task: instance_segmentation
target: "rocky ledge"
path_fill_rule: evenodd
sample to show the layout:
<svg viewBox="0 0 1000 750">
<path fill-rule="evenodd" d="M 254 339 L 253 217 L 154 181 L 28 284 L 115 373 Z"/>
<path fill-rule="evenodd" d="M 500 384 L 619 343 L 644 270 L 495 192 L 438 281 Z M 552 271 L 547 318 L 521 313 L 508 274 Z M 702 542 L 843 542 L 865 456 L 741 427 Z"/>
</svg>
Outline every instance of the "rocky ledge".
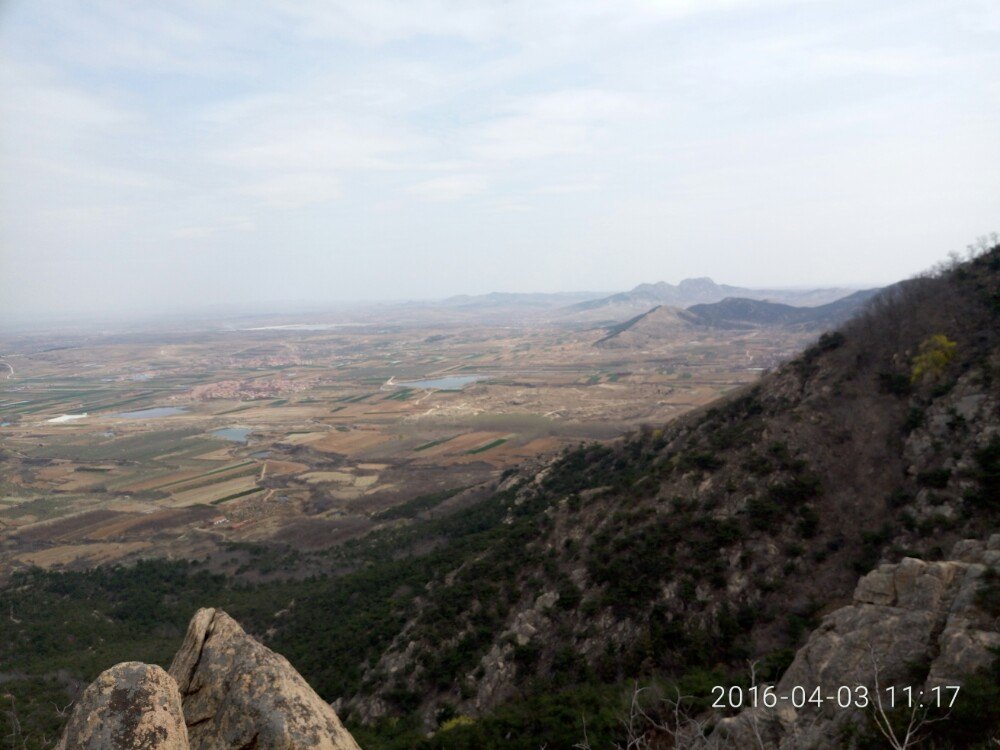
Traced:
<svg viewBox="0 0 1000 750">
<path fill-rule="evenodd" d="M 984 609 L 982 597 L 984 577 L 1000 572 L 1000 534 L 993 534 L 988 541 L 965 540 L 957 543 L 946 561 L 929 562 L 909 557 L 896 564 L 884 564 L 861 578 L 855 590 L 852 604 L 830 613 L 812 633 L 774 688 L 778 704 L 771 708 L 749 709 L 718 722 L 710 744 L 717 747 L 756 747 L 786 750 L 823 750 L 844 747 L 843 740 L 863 718 L 861 711 L 845 710 L 829 699 L 820 707 L 808 702 L 801 708 L 793 708 L 792 691 L 811 696 L 818 687 L 822 696 L 835 696 L 844 685 L 855 694 L 861 685 L 873 701 L 878 692 L 887 703 L 887 688 L 908 687 L 929 696 L 934 688 L 961 685 L 967 676 L 991 663 L 1000 644 L 1000 628 L 995 618 Z"/>
<path fill-rule="evenodd" d="M 56 750 L 306 750 L 360 750 L 333 710 L 310 687 L 287 660 L 250 637 L 225 611 L 203 608 L 195 614 L 168 673 L 159 667 L 135 662 L 121 663 L 105 671 L 87 688 L 74 710 Z"/>
</svg>

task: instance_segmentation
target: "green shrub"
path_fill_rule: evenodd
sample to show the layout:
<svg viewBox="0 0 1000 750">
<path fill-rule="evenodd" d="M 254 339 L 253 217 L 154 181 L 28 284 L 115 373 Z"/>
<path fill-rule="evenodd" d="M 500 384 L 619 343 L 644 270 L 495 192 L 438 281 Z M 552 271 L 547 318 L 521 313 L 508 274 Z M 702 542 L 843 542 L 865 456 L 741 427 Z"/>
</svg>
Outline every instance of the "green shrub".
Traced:
<svg viewBox="0 0 1000 750">
<path fill-rule="evenodd" d="M 859 574 L 864 574 L 873 569 L 880 557 L 883 549 L 892 536 L 892 526 L 886 523 L 878 531 L 863 532 L 861 536 L 862 546 L 861 555 L 853 564 L 854 571 Z"/>
<path fill-rule="evenodd" d="M 886 503 L 889 508 L 895 509 L 903 507 L 913 502 L 915 496 L 901 488 L 897 488 L 890 493 L 886 499 Z"/>
<path fill-rule="evenodd" d="M 937 379 L 943 374 L 955 356 L 957 349 L 957 343 L 952 341 L 942 334 L 934 334 L 920 343 L 918 354 L 913 358 L 910 382 L 916 383 L 926 379 Z"/>
<path fill-rule="evenodd" d="M 924 409 L 913 405 L 908 412 L 903 424 L 904 433 L 909 433 L 923 425 L 926 417 L 926 413 Z"/>
<path fill-rule="evenodd" d="M 838 331 L 823 333 L 814 347 L 821 352 L 831 351 L 840 347 L 846 342 L 845 335 Z"/>
<path fill-rule="evenodd" d="M 805 502 L 812 499 L 820 492 L 820 480 L 816 476 L 808 475 L 793 478 L 780 482 L 770 487 L 768 493 L 771 500 L 786 507 Z"/>
<path fill-rule="evenodd" d="M 973 475 L 978 484 L 978 488 L 966 492 L 965 500 L 974 507 L 994 513 L 1000 510 L 1000 436 L 994 436 L 988 444 L 974 453 L 974 458 L 977 465 Z"/>
<path fill-rule="evenodd" d="M 773 528 L 774 524 L 780 520 L 784 515 L 783 509 L 772 498 L 752 497 L 748 503 L 747 510 L 750 520 L 751 527 L 755 530 L 761 531 Z"/>
<path fill-rule="evenodd" d="M 946 468 L 938 468 L 917 474 L 917 481 L 921 486 L 942 489 L 946 487 L 951 476 L 951 470 Z"/>
<path fill-rule="evenodd" d="M 723 461 L 712 453 L 703 451 L 683 454 L 679 462 L 680 467 L 687 470 L 694 469 L 705 471 L 713 471 L 724 465 Z"/>
<path fill-rule="evenodd" d="M 798 531 L 802 537 L 807 538 L 815 537 L 818 532 L 819 526 L 819 516 L 815 509 L 808 505 L 802 505 L 799 510 L 799 520 L 797 524 Z"/>
<path fill-rule="evenodd" d="M 910 394 L 911 390 L 911 381 L 909 376 L 905 374 L 891 371 L 883 371 L 878 373 L 878 381 L 879 389 L 884 393 L 897 396 L 905 396 Z"/>
</svg>

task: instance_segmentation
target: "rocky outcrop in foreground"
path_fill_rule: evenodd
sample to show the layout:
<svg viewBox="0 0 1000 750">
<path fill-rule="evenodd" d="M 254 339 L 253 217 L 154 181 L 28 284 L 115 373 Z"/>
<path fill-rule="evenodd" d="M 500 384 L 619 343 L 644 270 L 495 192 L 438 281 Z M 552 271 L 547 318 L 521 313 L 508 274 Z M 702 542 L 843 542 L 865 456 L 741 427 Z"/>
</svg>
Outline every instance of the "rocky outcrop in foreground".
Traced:
<svg viewBox="0 0 1000 750">
<path fill-rule="evenodd" d="M 176 683 L 161 667 L 137 662 L 125 662 L 114 666 L 100 674 L 84 692 L 65 729 L 56 750 L 107 750 L 111 748 L 128 748 L 138 750 L 187 750 L 189 746 L 181 699 Z"/>
<path fill-rule="evenodd" d="M 248 636 L 234 620 L 221 610 L 200 609 L 191 621 L 186 637 L 169 670 L 180 690 L 192 750 L 227 750 L 231 748 L 311 748 L 317 750 L 356 750 L 356 744 L 331 707 L 318 696 L 287 660 Z"/>
<path fill-rule="evenodd" d="M 784 750 L 824 750 L 842 747 L 843 732 L 862 719 L 860 710 L 843 710 L 832 699 L 819 708 L 812 704 L 796 709 L 791 704 L 792 691 L 801 685 L 809 696 L 818 686 L 823 696 L 835 696 L 840 686 L 865 686 L 874 703 L 877 677 L 883 701 L 887 700 L 886 687 L 911 686 L 927 695 L 935 687 L 961 685 L 966 676 L 991 663 L 1000 640 L 996 621 L 977 604 L 984 576 L 989 569 L 1000 571 L 1000 534 L 994 534 L 987 543 L 967 539 L 956 544 L 948 561 L 929 562 L 907 557 L 897 564 L 885 564 L 861 578 L 855 590 L 853 603 L 829 614 L 811 635 L 775 687 L 778 703 L 774 708 L 749 709 L 718 723 L 712 738 L 717 746 L 780 748 Z"/>
<path fill-rule="evenodd" d="M 360 750 L 331 707 L 313 691 L 287 660 L 251 638 L 225 611 L 201 608 L 193 617 L 182 645 L 167 672 L 156 666 L 133 662 L 121 663 L 104 672 L 89 686 L 76 706 L 56 750 L 325 750 Z"/>
</svg>

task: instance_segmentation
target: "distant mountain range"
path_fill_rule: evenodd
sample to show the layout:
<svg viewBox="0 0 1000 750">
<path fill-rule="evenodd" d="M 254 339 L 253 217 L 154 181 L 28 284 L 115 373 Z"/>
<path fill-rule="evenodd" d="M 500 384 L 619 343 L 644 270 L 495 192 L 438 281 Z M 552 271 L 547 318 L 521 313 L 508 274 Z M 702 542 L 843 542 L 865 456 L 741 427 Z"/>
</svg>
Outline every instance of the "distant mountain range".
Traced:
<svg viewBox="0 0 1000 750">
<path fill-rule="evenodd" d="M 686 279 L 675 285 L 665 282 L 641 284 L 629 291 L 610 294 L 602 291 L 540 292 L 529 293 L 497 292 L 475 295 L 458 295 L 436 300 L 418 300 L 363 305 L 352 311 L 340 311 L 334 320 L 340 324 L 346 321 L 370 324 L 397 324 L 403 315 L 409 323 L 436 324 L 473 320 L 479 323 L 500 325 L 545 323 L 575 328 L 590 328 L 624 323 L 659 306 L 678 308 L 717 303 L 730 298 L 765 301 L 786 306 L 821 306 L 850 295 L 857 290 L 844 288 L 791 289 L 754 289 L 716 283 L 708 277 Z M 733 316 L 726 312 L 722 317 L 728 322 Z"/>
<path fill-rule="evenodd" d="M 883 289 L 876 288 L 859 291 L 826 304 L 809 307 L 798 306 L 747 298 L 728 298 L 712 304 L 700 304 L 691 306 L 686 311 L 701 324 L 719 327 L 790 326 L 815 327 L 831 327 L 848 319 L 866 302 Z"/>
<path fill-rule="evenodd" d="M 832 302 L 851 294 L 855 290 L 844 288 L 797 289 L 753 289 L 715 283 L 710 277 L 688 278 L 675 285 L 665 282 L 638 285 L 632 290 L 594 299 L 587 299 L 568 306 L 559 311 L 564 319 L 582 322 L 621 321 L 649 310 L 653 307 L 665 305 L 676 308 L 687 308 L 693 305 L 717 303 L 728 298 L 741 298 L 766 301 L 798 306 L 816 306 Z"/>
<path fill-rule="evenodd" d="M 799 307 L 786 304 L 746 298 L 728 298 L 716 303 L 693 305 L 685 310 L 661 304 L 622 323 L 609 327 L 607 335 L 596 343 L 603 348 L 641 347 L 685 330 L 692 331 L 706 327 L 721 328 L 749 328 L 782 326 L 817 330 L 835 327 L 848 319 L 882 289 L 860 290 L 827 304 L 809 307 Z"/>
</svg>

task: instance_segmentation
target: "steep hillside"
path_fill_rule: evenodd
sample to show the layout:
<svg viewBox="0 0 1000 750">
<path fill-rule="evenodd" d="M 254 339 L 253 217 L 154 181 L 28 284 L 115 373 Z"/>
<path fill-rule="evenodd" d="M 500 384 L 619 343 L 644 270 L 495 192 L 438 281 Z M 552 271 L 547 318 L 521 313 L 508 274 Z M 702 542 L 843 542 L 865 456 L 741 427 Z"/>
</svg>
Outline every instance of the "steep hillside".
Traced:
<svg viewBox="0 0 1000 750">
<path fill-rule="evenodd" d="M 865 314 L 745 392 L 662 429 L 653 427 L 614 446 L 582 447 L 530 477 L 510 477 L 497 494 L 507 527 L 496 543 L 433 581 L 389 648 L 366 671 L 362 690 L 346 703 L 353 713 L 369 721 L 414 701 L 429 723 L 443 704 L 461 713 L 480 714 L 522 694 L 533 681 L 613 681 L 644 673 L 679 674 L 713 665 L 736 665 L 752 655 L 779 667 L 821 612 L 848 602 L 856 577 L 879 562 L 911 554 L 935 560 L 960 536 L 981 536 L 997 528 L 1000 463 L 1000 348 L 1000 248 L 973 263 L 902 284 L 878 298 Z"/>
</svg>

